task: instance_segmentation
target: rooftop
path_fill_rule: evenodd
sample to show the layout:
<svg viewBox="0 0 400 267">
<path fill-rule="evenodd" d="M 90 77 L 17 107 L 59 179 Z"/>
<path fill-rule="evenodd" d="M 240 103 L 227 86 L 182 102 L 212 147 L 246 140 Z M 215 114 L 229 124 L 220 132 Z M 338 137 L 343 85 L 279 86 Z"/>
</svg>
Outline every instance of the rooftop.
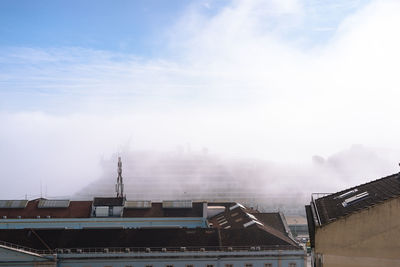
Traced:
<svg viewBox="0 0 400 267">
<path fill-rule="evenodd" d="M 52 218 L 86 218 L 90 217 L 91 211 L 92 201 L 70 201 L 68 207 L 63 206 L 61 207 L 41 207 L 40 203 L 42 203 L 44 199 L 34 199 L 36 200 L 26 201 L 26 206 L 17 208 L 13 207 L 0 207 L 0 218 L 30 218 L 36 218 L 39 216 L 43 218 L 49 216 Z"/>
<path fill-rule="evenodd" d="M 228 230 L 235 229 L 240 230 L 249 229 L 258 229 L 263 232 L 267 233 L 272 236 L 285 242 L 292 245 L 297 245 L 295 241 L 289 236 L 289 230 L 285 228 L 284 217 L 279 213 L 260 213 L 252 209 L 245 207 L 238 203 L 234 203 L 226 208 L 225 211 L 210 218 L 209 221 L 212 225 L 213 228 Z M 238 235 L 241 232 L 239 230 Z"/>
<path fill-rule="evenodd" d="M 278 249 L 283 249 L 302 250 L 295 242 L 288 242 L 273 235 L 259 228 L 237 229 L 205 229 L 199 228 L 197 229 L 92 229 L 70 230 L 61 229 L 49 230 L 32 230 L 28 229 L 12 230 L 0 230 L 0 240 L 36 250 L 41 250 L 63 248 L 123 248 L 161 248 L 178 247 L 216 249 L 224 247 L 240 247 L 263 246 Z"/>
<path fill-rule="evenodd" d="M 392 175 L 382 178 L 344 190 L 315 199 L 313 207 L 316 208 L 316 219 L 321 226 L 336 220 L 341 217 L 346 216 L 360 210 L 365 209 L 390 199 L 395 198 L 400 196 L 400 174 L 397 173 Z"/>
</svg>

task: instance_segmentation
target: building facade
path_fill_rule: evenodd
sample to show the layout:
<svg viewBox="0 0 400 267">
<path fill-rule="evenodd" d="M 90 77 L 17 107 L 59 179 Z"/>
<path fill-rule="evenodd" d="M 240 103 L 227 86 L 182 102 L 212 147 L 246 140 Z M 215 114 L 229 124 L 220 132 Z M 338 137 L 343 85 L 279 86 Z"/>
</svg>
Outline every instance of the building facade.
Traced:
<svg viewBox="0 0 400 267">
<path fill-rule="evenodd" d="M 104 198 L 95 198 L 91 201 L 52 200 L 45 199 L 25 200 L 0 200 L 0 266 L 112 267 L 215 267 L 219 266 L 230 267 L 236 266 L 251 267 L 305 267 L 305 252 L 291 237 L 290 231 L 281 214 L 277 213 L 263 214 L 237 203 L 214 203 L 185 201 L 164 201 L 160 202 L 142 201 L 129 201 L 124 198 Z"/>
<path fill-rule="evenodd" d="M 400 266 L 400 178 L 399 173 L 335 193 L 323 196 L 313 195 L 310 205 L 306 207 L 311 243 L 313 250 L 313 267 L 337 267 Z"/>
</svg>

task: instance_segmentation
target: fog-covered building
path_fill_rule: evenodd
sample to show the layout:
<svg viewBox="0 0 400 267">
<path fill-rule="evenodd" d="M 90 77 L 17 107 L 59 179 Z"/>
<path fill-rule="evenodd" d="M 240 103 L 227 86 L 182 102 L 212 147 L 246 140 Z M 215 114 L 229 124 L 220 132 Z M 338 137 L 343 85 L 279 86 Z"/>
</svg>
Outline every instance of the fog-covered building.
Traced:
<svg viewBox="0 0 400 267">
<path fill-rule="evenodd" d="M 149 199 L 156 201 L 161 201 L 167 199 L 176 199 L 200 201 L 212 201 L 239 202 L 262 211 L 280 210 L 286 214 L 304 214 L 303 206 L 299 204 L 299 197 L 303 197 L 292 192 L 288 193 L 288 188 L 281 188 L 283 183 L 275 183 L 276 179 L 282 176 L 281 168 L 271 163 L 258 160 L 232 159 L 220 157 L 206 152 L 183 151 L 167 152 L 137 151 L 124 152 L 124 184 L 127 198 L 136 200 Z M 106 159 L 101 161 L 102 171 L 102 176 L 77 192 L 74 198 L 88 199 L 98 196 L 108 196 L 113 194 L 114 180 L 109 178 L 115 176 L 115 161 Z"/>
</svg>

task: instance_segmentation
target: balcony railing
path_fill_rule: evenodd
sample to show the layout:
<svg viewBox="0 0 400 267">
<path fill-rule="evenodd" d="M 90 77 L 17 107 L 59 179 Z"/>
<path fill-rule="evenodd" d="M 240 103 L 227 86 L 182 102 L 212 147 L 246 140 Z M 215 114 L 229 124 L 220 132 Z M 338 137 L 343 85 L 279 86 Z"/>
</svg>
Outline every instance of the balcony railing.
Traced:
<svg viewBox="0 0 400 267">
<path fill-rule="evenodd" d="M 193 247 L 122 247 L 88 248 L 60 248 L 49 250 L 39 250 L 26 247 L 7 242 L 0 241 L 0 245 L 10 248 L 24 251 L 41 255 L 68 254 L 104 254 L 141 253 L 152 253 L 156 252 L 163 253 L 200 252 L 226 252 L 271 251 L 280 251 L 296 250 L 294 246 L 274 245 L 276 246 L 238 246 L 234 247 L 224 246 L 217 247 L 215 246 Z"/>
</svg>

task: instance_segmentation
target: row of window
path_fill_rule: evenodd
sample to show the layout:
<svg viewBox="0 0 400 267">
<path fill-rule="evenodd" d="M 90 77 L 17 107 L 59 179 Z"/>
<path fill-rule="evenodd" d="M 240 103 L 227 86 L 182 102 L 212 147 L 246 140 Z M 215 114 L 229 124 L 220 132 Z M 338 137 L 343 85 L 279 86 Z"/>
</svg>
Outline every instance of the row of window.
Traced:
<svg viewBox="0 0 400 267">
<path fill-rule="evenodd" d="M 271 267 L 273 266 L 272 263 L 266 263 L 265 262 L 264 267 Z M 289 263 L 288 267 L 295 267 L 297 266 L 296 263 Z M 244 267 L 253 267 L 253 264 L 252 264 L 246 263 L 248 264 L 244 264 Z M 234 264 L 225 264 L 225 267 L 234 267 Z M 205 267 L 214 267 L 214 265 L 212 264 L 206 264 Z M 167 267 L 174 267 L 174 265 L 168 264 L 164 266 Z M 194 267 L 194 265 L 192 264 L 187 264 L 186 267 Z M 153 265 L 147 265 L 144 267 L 153 267 Z M 128 267 L 134 267 L 132 266 L 125 266 Z"/>
<path fill-rule="evenodd" d="M 273 266 L 272 263 L 266 263 L 265 262 L 264 267 L 271 267 Z M 288 267 L 295 267 L 297 266 L 296 263 L 289 263 Z M 244 264 L 244 267 L 253 267 L 253 264 L 252 264 L 246 263 L 248 264 Z M 225 267 L 234 267 L 234 264 L 225 264 Z M 206 264 L 205 267 L 214 267 L 214 265 L 212 264 Z M 174 265 L 170 264 L 168 264 L 164 266 L 167 267 L 174 267 Z M 187 264 L 186 267 L 194 267 L 194 265 L 192 264 Z M 132 265 L 127 265 L 124 267 L 135 267 Z M 145 265 L 145 267 L 153 267 L 153 265 Z M 111 266 L 103 266 L 106 267 L 113 267 Z M 89 267 L 88 265 L 87 267 Z"/>
</svg>

